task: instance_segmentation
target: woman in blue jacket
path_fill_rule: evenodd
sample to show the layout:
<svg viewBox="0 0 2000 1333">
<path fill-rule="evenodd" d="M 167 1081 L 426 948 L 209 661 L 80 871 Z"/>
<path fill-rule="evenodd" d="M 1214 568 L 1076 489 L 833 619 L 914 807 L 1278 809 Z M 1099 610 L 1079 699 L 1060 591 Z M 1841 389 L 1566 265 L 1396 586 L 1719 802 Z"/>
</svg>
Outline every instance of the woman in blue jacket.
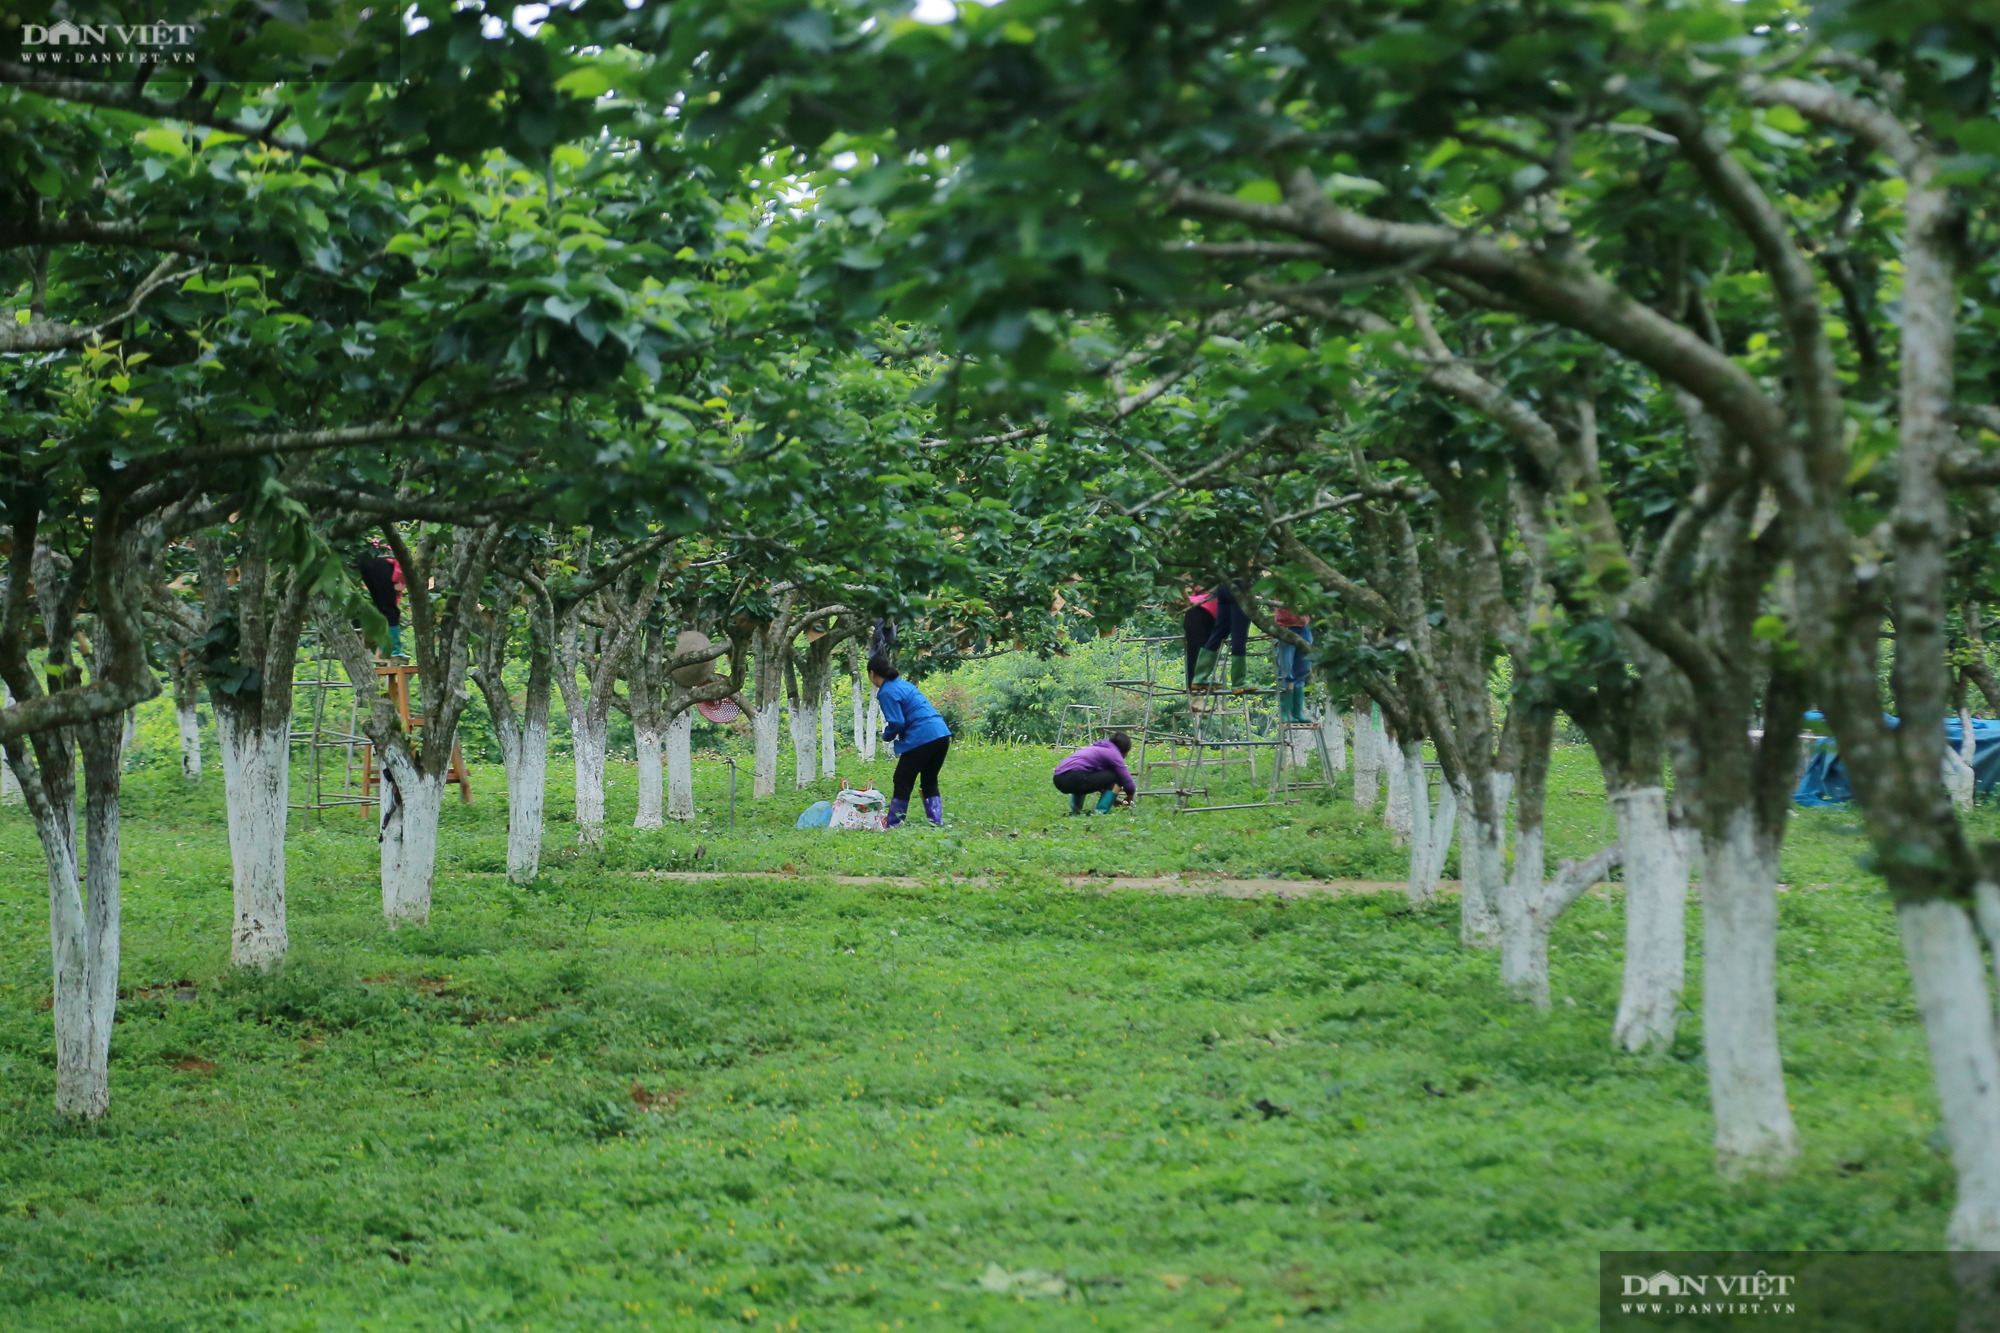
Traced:
<svg viewBox="0 0 2000 1333">
<path fill-rule="evenodd" d="M 887 821 L 892 828 L 904 821 L 912 789 L 921 777 L 925 813 L 933 825 L 943 826 L 942 803 L 937 776 L 948 754 L 951 734 L 943 719 L 916 688 L 902 679 L 885 654 L 870 657 L 868 669 L 885 723 L 881 739 L 893 742 L 897 760 Z"/>
</svg>

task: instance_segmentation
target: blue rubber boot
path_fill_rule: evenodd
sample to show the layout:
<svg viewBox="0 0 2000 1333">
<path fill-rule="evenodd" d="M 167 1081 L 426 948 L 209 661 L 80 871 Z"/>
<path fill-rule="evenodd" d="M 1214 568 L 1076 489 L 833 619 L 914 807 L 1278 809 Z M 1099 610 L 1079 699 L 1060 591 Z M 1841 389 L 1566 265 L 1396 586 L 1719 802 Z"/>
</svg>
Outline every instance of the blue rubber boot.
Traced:
<svg viewBox="0 0 2000 1333">
<path fill-rule="evenodd" d="M 1114 807 L 1116 799 L 1118 788 L 1114 787 L 1106 790 L 1100 797 L 1096 805 L 1096 814 L 1108 814 Z"/>
<path fill-rule="evenodd" d="M 888 808 L 886 826 L 892 828 L 903 823 L 908 809 L 908 799 L 892 799 Z"/>
<path fill-rule="evenodd" d="M 944 821 L 941 795 L 923 797 L 923 807 L 926 815 L 932 825 L 936 827 L 943 827 Z"/>
</svg>

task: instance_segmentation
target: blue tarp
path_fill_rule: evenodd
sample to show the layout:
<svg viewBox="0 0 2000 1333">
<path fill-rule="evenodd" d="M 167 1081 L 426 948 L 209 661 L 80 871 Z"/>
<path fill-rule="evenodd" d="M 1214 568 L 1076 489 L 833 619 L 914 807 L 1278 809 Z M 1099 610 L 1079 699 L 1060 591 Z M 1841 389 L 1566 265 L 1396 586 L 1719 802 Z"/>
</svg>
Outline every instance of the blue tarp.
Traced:
<svg viewBox="0 0 2000 1333">
<path fill-rule="evenodd" d="M 1794 801 L 1802 806 L 1819 807 L 1843 804 L 1852 800 L 1851 784 L 1835 742 L 1829 737 L 1817 741 L 1794 794 Z M 1980 793 L 1989 793 L 2000 784 L 2000 720 L 1973 718 L 1975 788 Z M 1963 741 L 1958 718 L 1950 718 L 1944 723 L 1947 742 L 1955 752 Z M 1809 719 L 1818 720 L 1819 714 L 1808 714 Z M 1897 719 L 1887 718 L 1892 726 Z"/>
</svg>

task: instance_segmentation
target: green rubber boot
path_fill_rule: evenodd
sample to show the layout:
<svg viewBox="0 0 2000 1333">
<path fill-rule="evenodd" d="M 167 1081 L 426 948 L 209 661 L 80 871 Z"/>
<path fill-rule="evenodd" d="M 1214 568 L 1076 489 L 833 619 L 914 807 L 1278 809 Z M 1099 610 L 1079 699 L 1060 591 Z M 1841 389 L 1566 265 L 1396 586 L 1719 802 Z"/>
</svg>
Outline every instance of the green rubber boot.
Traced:
<svg viewBox="0 0 2000 1333">
<path fill-rule="evenodd" d="M 1247 672 L 1247 654 L 1232 655 L 1230 667 L 1230 684 L 1232 689 L 1239 691 L 1245 687 Z"/>
<path fill-rule="evenodd" d="M 1115 804 L 1118 788 L 1114 787 L 1105 791 L 1100 797 L 1096 805 L 1096 813 L 1101 815 L 1110 813 Z"/>
<path fill-rule="evenodd" d="M 1081 816 L 1084 812 L 1084 793 L 1072 793 L 1069 814 L 1073 816 Z"/>
<path fill-rule="evenodd" d="M 1295 684 L 1290 691 L 1292 702 L 1292 720 L 1297 723 L 1305 723 L 1310 720 L 1305 712 L 1304 697 L 1304 686 Z"/>
<path fill-rule="evenodd" d="M 1294 722 L 1292 690 L 1288 687 L 1278 690 L 1278 719 L 1281 724 Z"/>
<path fill-rule="evenodd" d="M 1217 659 L 1217 650 L 1201 649 L 1198 654 L 1190 681 L 1193 686 L 1209 683 L 1214 675 Z"/>
</svg>

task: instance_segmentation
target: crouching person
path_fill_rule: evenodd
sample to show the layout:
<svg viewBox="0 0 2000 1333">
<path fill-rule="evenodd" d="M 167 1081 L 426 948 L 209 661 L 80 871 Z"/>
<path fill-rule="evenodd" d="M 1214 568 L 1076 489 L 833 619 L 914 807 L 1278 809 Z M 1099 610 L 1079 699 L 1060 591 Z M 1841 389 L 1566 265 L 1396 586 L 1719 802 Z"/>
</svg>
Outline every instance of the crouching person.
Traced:
<svg viewBox="0 0 2000 1333">
<path fill-rule="evenodd" d="M 1102 793 L 1096 805 L 1096 813 L 1107 813 L 1114 807 L 1121 787 L 1128 805 L 1136 797 L 1136 784 L 1125 761 L 1132 742 L 1125 733 L 1117 732 L 1075 751 L 1060 762 L 1054 771 L 1053 782 L 1056 789 L 1071 796 L 1071 816 L 1085 813 L 1084 804 L 1086 795 Z"/>
</svg>

